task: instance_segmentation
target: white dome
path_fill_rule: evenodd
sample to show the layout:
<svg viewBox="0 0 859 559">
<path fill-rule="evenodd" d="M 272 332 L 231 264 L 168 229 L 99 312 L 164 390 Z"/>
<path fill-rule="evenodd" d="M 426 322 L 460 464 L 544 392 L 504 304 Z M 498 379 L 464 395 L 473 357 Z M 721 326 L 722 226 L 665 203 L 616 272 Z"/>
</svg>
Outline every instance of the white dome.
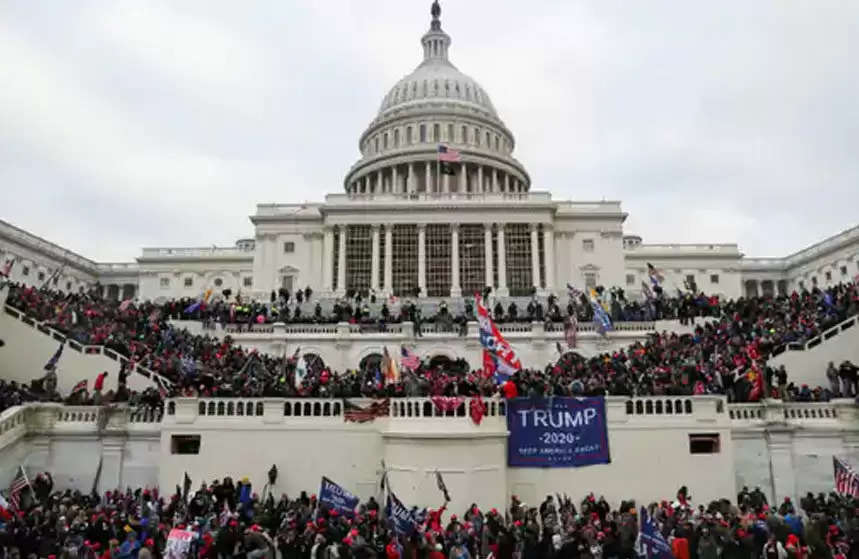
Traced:
<svg viewBox="0 0 859 559">
<path fill-rule="evenodd" d="M 413 72 L 399 81 L 383 99 L 379 112 L 379 117 L 383 116 L 389 111 L 423 103 L 427 101 L 453 102 L 497 119 L 497 114 L 488 94 L 476 81 L 461 72 L 447 60 L 442 58 L 430 58 L 421 63 Z"/>
</svg>

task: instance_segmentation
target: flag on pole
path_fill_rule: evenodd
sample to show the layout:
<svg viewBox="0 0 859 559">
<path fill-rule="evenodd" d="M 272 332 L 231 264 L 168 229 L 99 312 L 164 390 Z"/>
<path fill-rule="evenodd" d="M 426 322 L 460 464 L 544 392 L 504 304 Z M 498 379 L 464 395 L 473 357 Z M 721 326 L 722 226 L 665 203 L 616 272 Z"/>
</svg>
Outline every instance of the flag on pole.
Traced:
<svg viewBox="0 0 859 559">
<path fill-rule="evenodd" d="M 300 356 L 296 362 L 294 378 L 294 385 L 297 390 L 300 387 L 304 379 L 307 375 L 307 363 L 304 356 Z"/>
<path fill-rule="evenodd" d="M 183 485 L 183 501 L 187 503 L 189 494 L 191 487 L 192 481 L 188 474 L 186 470 L 184 474 Z"/>
<path fill-rule="evenodd" d="M 132 299 L 126 299 L 119 305 L 119 309 L 121 312 L 125 312 L 132 303 Z"/>
<path fill-rule="evenodd" d="M 854 498 L 859 498 L 859 477 L 853 468 L 844 461 L 833 455 L 835 489 L 838 494 L 845 496 L 850 496 Z"/>
<path fill-rule="evenodd" d="M 161 398 L 163 399 L 167 398 L 168 394 L 167 388 L 164 383 L 164 379 L 158 374 L 153 374 L 154 380 L 158 391 Z"/>
<path fill-rule="evenodd" d="M 15 257 L 10 259 L 7 259 L 0 274 L 1 275 L 8 277 L 10 276 L 12 268 L 16 261 Z"/>
<path fill-rule="evenodd" d="M 583 292 L 575 287 L 571 284 L 567 282 L 568 295 L 571 299 L 575 300 L 579 299 Z"/>
<path fill-rule="evenodd" d="M 590 300 L 594 315 L 594 320 L 600 333 L 605 336 L 608 331 L 613 330 L 613 325 L 610 317 L 599 301 L 595 289 L 590 289 Z"/>
<path fill-rule="evenodd" d="M 421 360 L 417 354 L 404 346 L 401 346 L 401 364 L 403 368 L 408 369 L 413 371 L 417 369 L 421 364 Z"/>
<path fill-rule="evenodd" d="M 648 269 L 648 274 L 653 285 L 658 285 L 664 281 L 664 275 L 650 263 L 648 261 L 647 265 Z"/>
<path fill-rule="evenodd" d="M 19 465 L 18 471 L 10 484 L 8 492 L 9 494 L 9 501 L 15 510 L 20 509 L 21 494 L 26 487 L 31 487 L 23 467 Z"/>
<path fill-rule="evenodd" d="M 574 314 L 567 317 L 564 324 L 565 338 L 567 344 L 570 349 L 574 349 L 576 347 L 577 329 L 578 323 L 576 315 Z"/>
<path fill-rule="evenodd" d="M 102 472 L 103 458 L 100 456 L 98 464 L 91 491 L 91 495 L 97 494 L 99 485 L 101 472 Z"/>
<path fill-rule="evenodd" d="M 450 502 L 451 501 L 448 490 L 445 484 L 441 473 L 437 469 L 435 472 L 437 485 L 438 489 L 442 492 L 446 502 Z"/>
<path fill-rule="evenodd" d="M 450 175 L 454 175 L 455 173 L 454 169 L 451 163 L 457 163 L 462 161 L 460 152 L 440 143 L 438 146 L 438 161 L 440 164 L 440 170 L 442 174 Z"/>
<path fill-rule="evenodd" d="M 383 349 L 382 368 L 386 384 L 397 383 L 401 380 L 400 374 L 395 360 L 391 358 L 386 346 Z"/>
<path fill-rule="evenodd" d="M 60 343 L 58 348 L 54 354 L 49 360 L 46 364 L 44 368 L 46 370 L 51 370 L 55 368 L 64 350 L 65 343 L 64 341 Z"/>
<path fill-rule="evenodd" d="M 521 362 L 513 349 L 503 336 L 491 319 L 489 312 L 482 302 L 481 297 L 477 294 L 476 298 L 480 341 L 484 349 L 484 370 L 488 375 L 496 375 L 496 381 L 500 383 L 507 380 L 507 378 L 522 368 Z"/>
<path fill-rule="evenodd" d="M 640 512 L 641 525 L 636 543 L 636 549 L 638 557 L 649 559 L 674 559 L 671 546 L 659 530 L 652 518 L 648 513 L 646 508 L 642 505 Z"/>
<path fill-rule="evenodd" d="M 647 300 L 649 301 L 653 299 L 654 297 L 653 293 L 648 285 L 645 281 L 642 281 L 641 284 L 642 292 Z"/>
</svg>

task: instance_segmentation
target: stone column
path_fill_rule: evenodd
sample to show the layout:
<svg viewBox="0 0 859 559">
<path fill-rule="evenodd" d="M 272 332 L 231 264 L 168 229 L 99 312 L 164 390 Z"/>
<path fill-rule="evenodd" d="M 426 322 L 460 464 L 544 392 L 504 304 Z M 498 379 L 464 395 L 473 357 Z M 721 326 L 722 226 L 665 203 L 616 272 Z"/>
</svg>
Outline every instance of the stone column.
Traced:
<svg viewBox="0 0 859 559">
<path fill-rule="evenodd" d="M 332 293 L 333 269 L 333 228 L 326 226 L 324 229 L 323 241 L 324 245 L 323 253 L 324 257 L 323 270 L 323 291 L 327 293 Z"/>
<path fill-rule="evenodd" d="M 451 288 L 450 297 L 458 297 L 462 295 L 461 284 L 460 286 L 459 252 L 459 225 L 454 223 L 450 225 L 451 229 Z"/>
<path fill-rule="evenodd" d="M 409 163 L 408 169 L 407 186 L 407 193 L 413 193 L 417 191 L 416 171 L 414 163 Z"/>
<path fill-rule="evenodd" d="M 772 426 L 767 429 L 766 437 L 770 458 L 770 468 L 772 475 L 772 488 L 773 496 L 770 502 L 782 502 L 785 497 L 790 497 L 792 502 L 797 503 L 795 473 L 793 458 L 793 430 L 789 427 Z"/>
<path fill-rule="evenodd" d="M 377 292 L 379 291 L 379 276 L 380 254 L 379 246 L 380 232 L 380 225 L 371 225 L 371 244 L 371 289 Z"/>
<path fill-rule="evenodd" d="M 383 184 L 383 180 L 382 169 L 376 170 L 376 180 L 375 193 L 381 193 L 384 191 Z"/>
<path fill-rule="evenodd" d="M 392 250 L 392 233 L 394 225 L 392 224 L 385 225 L 385 253 L 384 276 L 384 290 L 386 295 L 391 295 L 393 291 L 392 284 L 392 263 L 393 259 Z"/>
<path fill-rule="evenodd" d="M 509 193 L 510 191 L 511 193 L 511 177 L 509 173 L 505 173 L 505 192 Z"/>
<path fill-rule="evenodd" d="M 494 194 L 494 192 L 498 192 L 499 188 L 499 178 L 498 176 L 499 172 L 497 169 L 493 169 L 492 172 L 492 185 L 491 190 Z"/>
<path fill-rule="evenodd" d="M 345 295 L 346 288 L 345 284 L 346 278 L 346 241 L 347 227 L 342 224 L 339 228 L 339 243 L 338 266 L 338 280 L 336 293 L 340 296 Z"/>
<path fill-rule="evenodd" d="M 540 284 L 539 248 L 539 242 L 538 235 L 539 233 L 537 224 L 530 224 L 531 248 L 532 282 L 533 287 L 539 291 L 541 289 Z"/>
<path fill-rule="evenodd" d="M 418 286 L 420 289 L 420 298 L 426 297 L 426 252 L 425 248 L 426 232 L 426 224 L 417 224 L 418 234 Z"/>
<path fill-rule="evenodd" d="M 425 193 L 429 193 L 433 191 L 433 186 L 431 178 L 431 166 L 430 162 L 425 162 Z"/>
<path fill-rule="evenodd" d="M 554 261 L 554 239 L 553 224 L 544 224 L 543 227 L 544 247 L 545 269 L 545 289 L 547 293 L 551 293 L 554 289 L 555 270 Z"/>
<path fill-rule="evenodd" d="M 483 165 L 477 165 L 477 180 L 478 186 L 476 190 L 478 192 L 484 192 L 483 173 Z"/>
<path fill-rule="evenodd" d="M 498 287 L 497 291 L 500 296 L 509 296 L 509 291 L 507 286 L 506 269 L 506 253 L 504 227 L 504 223 L 499 223 L 497 226 L 497 241 L 498 259 Z"/>
<path fill-rule="evenodd" d="M 443 175 L 442 176 L 442 191 L 445 193 L 450 193 L 451 188 L 451 175 L 445 174 Z"/>
<path fill-rule="evenodd" d="M 459 192 L 464 194 L 467 190 L 467 166 L 464 162 L 460 164 L 459 185 Z"/>
<path fill-rule="evenodd" d="M 398 171 L 397 165 L 392 165 L 392 185 L 391 189 L 392 193 L 396 194 L 400 193 Z"/>
<path fill-rule="evenodd" d="M 492 223 L 484 223 L 485 259 L 485 286 L 494 286 L 493 275 L 492 240 Z"/>
</svg>

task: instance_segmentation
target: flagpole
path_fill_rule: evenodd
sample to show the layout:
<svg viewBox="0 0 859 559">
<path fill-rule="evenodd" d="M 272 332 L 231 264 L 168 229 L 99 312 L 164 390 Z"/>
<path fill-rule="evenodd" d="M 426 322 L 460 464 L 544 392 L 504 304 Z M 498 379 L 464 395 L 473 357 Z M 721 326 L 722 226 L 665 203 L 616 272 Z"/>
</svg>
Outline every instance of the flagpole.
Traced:
<svg viewBox="0 0 859 559">
<path fill-rule="evenodd" d="M 436 160 L 437 167 L 436 178 L 436 193 L 440 193 L 440 159 L 438 150 L 438 146 L 436 152 L 437 157 Z"/>
</svg>

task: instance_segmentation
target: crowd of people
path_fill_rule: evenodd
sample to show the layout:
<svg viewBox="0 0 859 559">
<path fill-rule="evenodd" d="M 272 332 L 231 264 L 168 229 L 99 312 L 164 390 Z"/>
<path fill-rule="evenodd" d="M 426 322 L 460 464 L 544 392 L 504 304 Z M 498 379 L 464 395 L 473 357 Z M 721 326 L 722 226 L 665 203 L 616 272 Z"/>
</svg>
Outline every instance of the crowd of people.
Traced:
<svg viewBox="0 0 859 559">
<path fill-rule="evenodd" d="M 354 509 L 334 508 L 305 492 L 295 496 L 277 495 L 268 484 L 259 495 L 246 477 L 235 482 L 229 476 L 192 490 L 190 477 L 171 496 L 149 488 L 83 493 L 71 490 L 54 491 L 51 475 L 43 472 L 18 495 L 18 508 L 0 509 L 0 556 L 9 558 L 156 559 L 224 559 L 234 557 L 280 559 L 463 559 L 492 557 L 499 559 L 630 559 L 643 552 L 638 536 L 646 514 L 649 531 L 669 546 L 675 559 L 845 559 L 855 557 L 859 546 L 859 500 L 834 493 L 804 496 L 798 508 L 788 499 L 771 506 L 762 491 L 743 488 L 735 502 L 728 498 L 695 505 L 685 486 L 672 498 L 649 504 L 626 500 L 614 507 L 591 492 L 578 502 L 563 494 L 549 495 L 538 506 L 528 505 L 514 495 L 503 511 L 473 504 L 463 511 L 447 510 L 448 501 L 434 509 L 410 507 L 408 524 L 392 522 L 382 495 L 359 503 Z"/>
<path fill-rule="evenodd" d="M 806 341 L 859 310 L 857 286 L 851 283 L 784 296 L 729 300 L 687 295 L 672 300 L 661 295 L 659 305 L 666 308 L 694 308 L 697 315 L 711 317 L 698 323 L 691 334 L 658 332 L 623 349 L 588 358 L 558 344 L 558 358 L 541 369 L 525 368 L 501 383 L 481 370 L 472 370 L 464 360 L 442 364 L 425 362 L 404 371 L 397 382 L 386 381 L 377 361 L 356 370 L 331 371 L 318 357 L 306 363 L 301 355 L 277 356 L 245 351 L 228 336 L 195 335 L 170 325 L 167 320 L 181 305 L 107 301 L 94 292 L 68 294 L 12 284 L 6 303 L 59 330 L 81 344 L 101 344 L 172 381 L 169 393 L 191 396 L 265 396 L 314 397 L 449 396 L 628 395 L 677 395 L 726 394 L 731 402 L 748 402 L 770 397 L 806 401 L 856 394 L 855 371 L 851 382 L 815 388 L 792 384 L 785 369 L 767 366 L 768 356 L 788 343 Z M 122 382 L 118 394 L 110 394 L 106 399 L 158 399 L 154 389 L 148 394 L 122 394 Z"/>
</svg>

